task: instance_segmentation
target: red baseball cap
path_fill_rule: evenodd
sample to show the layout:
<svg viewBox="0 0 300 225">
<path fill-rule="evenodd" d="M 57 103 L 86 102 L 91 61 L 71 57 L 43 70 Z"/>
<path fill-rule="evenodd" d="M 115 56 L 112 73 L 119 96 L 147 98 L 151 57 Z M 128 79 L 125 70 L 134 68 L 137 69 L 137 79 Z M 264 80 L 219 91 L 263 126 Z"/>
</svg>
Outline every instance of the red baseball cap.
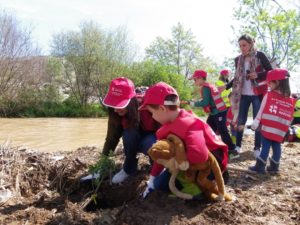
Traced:
<svg viewBox="0 0 300 225">
<path fill-rule="evenodd" d="M 288 76 L 288 70 L 284 69 L 277 68 L 269 71 L 268 70 L 267 77 L 267 81 L 278 80 L 283 80 L 287 78 Z"/>
<path fill-rule="evenodd" d="M 230 71 L 225 69 L 220 71 L 220 75 L 225 76 L 230 74 Z"/>
<path fill-rule="evenodd" d="M 120 78 L 113 79 L 110 84 L 108 93 L 106 95 L 103 101 L 103 104 L 109 107 L 121 109 L 125 108 L 129 103 L 131 99 L 132 98 L 136 95 L 135 90 L 134 84 L 131 80 L 124 77 L 118 77 Z"/>
<path fill-rule="evenodd" d="M 165 98 L 169 95 L 176 95 L 178 98 L 178 94 L 176 90 L 171 86 L 163 82 L 160 82 L 155 84 L 148 89 L 145 94 L 143 103 L 139 108 L 139 110 L 141 110 L 145 109 L 146 105 L 152 104 L 155 105 L 179 105 L 179 97 L 176 102 L 170 101 L 166 101 Z"/>
<path fill-rule="evenodd" d="M 193 79 L 200 77 L 205 78 L 206 80 L 207 76 L 207 72 L 203 70 L 195 70 L 195 71 L 192 77 L 189 78 L 190 80 Z"/>
</svg>

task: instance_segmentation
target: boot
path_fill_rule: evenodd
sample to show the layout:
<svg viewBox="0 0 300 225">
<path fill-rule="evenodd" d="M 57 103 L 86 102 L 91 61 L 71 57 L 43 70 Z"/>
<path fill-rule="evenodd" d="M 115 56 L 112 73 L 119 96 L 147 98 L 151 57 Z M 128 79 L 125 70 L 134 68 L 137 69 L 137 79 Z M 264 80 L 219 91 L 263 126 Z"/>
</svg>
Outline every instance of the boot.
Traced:
<svg viewBox="0 0 300 225">
<path fill-rule="evenodd" d="M 261 157 L 257 157 L 256 162 L 257 163 L 253 166 L 250 166 L 248 169 L 249 171 L 261 174 L 264 174 L 265 172 L 266 161 L 264 161 Z"/>
<path fill-rule="evenodd" d="M 279 171 L 279 162 L 277 162 L 273 159 L 271 158 L 269 159 L 270 163 L 270 166 L 267 166 L 267 171 L 273 173 L 271 172 L 275 173 L 278 173 Z"/>
</svg>

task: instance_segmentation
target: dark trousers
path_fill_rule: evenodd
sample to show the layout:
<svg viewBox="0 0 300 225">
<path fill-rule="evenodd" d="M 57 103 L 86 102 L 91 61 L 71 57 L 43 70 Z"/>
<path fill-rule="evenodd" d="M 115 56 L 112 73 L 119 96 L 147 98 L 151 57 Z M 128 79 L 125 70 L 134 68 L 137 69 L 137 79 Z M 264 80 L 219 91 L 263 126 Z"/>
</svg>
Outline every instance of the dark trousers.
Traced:
<svg viewBox="0 0 300 225">
<path fill-rule="evenodd" d="M 229 151 L 235 149 L 235 145 L 233 143 L 229 133 L 228 129 L 226 125 L 226 117 L 227 111 L 222 111 L 215 115 L 209 115 L 207 119 L 207 122 L 215 132 L 217 131 L 220 135 L 222 140 L 228 147 Z"/>
<path fill-rule="evenodd" d="M 132 174 L 136 172 L 137 168 L 137 153 L 140 152 L 146 155 L 148 150 L 156 141 L 156 137 L 154 133 L 146 133 L 142 132 L 138 129 L 125 129 L 123 132 L 123 143 L 124 147 L 125 159 L 123 166 L 124 171 L 128 174 Z"/>
<path fill-rule="evenodd" d="M 293 121 L 292 121 L 291 125 L 298 124 L 300 124 L 300 117 L 294 117 Z"/>
</svg>

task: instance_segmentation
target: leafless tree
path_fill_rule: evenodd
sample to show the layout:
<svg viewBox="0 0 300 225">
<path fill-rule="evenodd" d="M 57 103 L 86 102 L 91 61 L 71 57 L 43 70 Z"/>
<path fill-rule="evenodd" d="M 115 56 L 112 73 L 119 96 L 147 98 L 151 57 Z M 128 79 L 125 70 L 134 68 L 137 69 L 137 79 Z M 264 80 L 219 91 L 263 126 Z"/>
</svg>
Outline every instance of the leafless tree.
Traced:
<svg viewBox="0 0 300 225">
<path fill-rule="evenodd" d="M 0 97 L 8 97 L 12 98 L 16 96 L 18 92 L 18 89 L 22 88 L 26 83 L 32 83 L 32 79 L 36 79 L 31 75 L 38 67 L 38 60 L 33 58 L 33 56 L 37 56 L 39 53 L 39 49 L 33 45 L 32 41 L 31 32 L 30 28 L 23 27 L 13 15 L 5 11 L 0 11 Z"/>
<path fill-rule="evenodd" d="M 0 11 L 0 112 L 3 116 L 9 114 L 18 108 L 20 105 L 18 98 L 23 90 L 27 88 L 38 84 L 41 77 L 41 72 L 43 69 L 43 60 L 38 56 L 40 51 L 32 42 L 31 29 L 23 26 L 20 23 L 13 14 L 6 11 Z"/>
</svg>

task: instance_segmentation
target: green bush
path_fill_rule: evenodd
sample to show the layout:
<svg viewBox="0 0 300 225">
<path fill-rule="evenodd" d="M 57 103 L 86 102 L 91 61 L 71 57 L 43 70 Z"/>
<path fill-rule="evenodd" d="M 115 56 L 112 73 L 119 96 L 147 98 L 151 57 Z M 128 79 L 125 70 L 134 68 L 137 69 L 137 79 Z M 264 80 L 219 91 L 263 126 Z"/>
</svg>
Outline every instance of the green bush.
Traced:
<svg viewBox="0 0 300 225">
<path fill-rule="evenodd" d="M 72 105 L 64 103 L 45 103 L 40 107 L 36 109 L 34 109 L 33 114 L 34 117 L 102 117 L 107 115 L 106 111 L 103 107 L 98 104 L 94 104 L 83 106 L 72 104 Z M 25 111 L 25 115 L 30 116 L 31 109 L 28 109 Z"/>
<path fill-rule="evenodd" d="M 1 107 L 0 116 L 5 117 L 102 117 L 107 116 L 107 111 L 102 105 L 98 104 L 91 104 L 84 106 L 77 105 L 69 102 L 59 102 L 61 103 L 53 102 L 41 102 L 30 104 L 32 105 L 26 104 L 20 104 L 20 102 L 8 101 L 4 101 L 0 102 Z M 4 108 L 7 107 L 7 109 Z"/>
</svg>

